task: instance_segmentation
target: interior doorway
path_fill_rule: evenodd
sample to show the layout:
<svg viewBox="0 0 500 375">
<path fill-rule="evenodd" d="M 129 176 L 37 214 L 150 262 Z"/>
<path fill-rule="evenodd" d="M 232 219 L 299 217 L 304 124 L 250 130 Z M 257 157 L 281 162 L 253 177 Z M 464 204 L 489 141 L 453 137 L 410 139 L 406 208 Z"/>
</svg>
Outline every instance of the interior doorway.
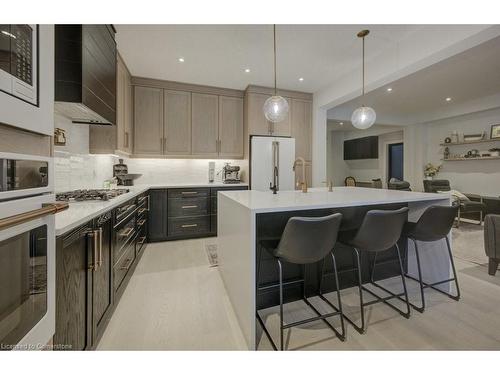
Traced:
<svg viewBox="0 0 500 375">
<path fill-rule="evenodd" d="M 403 158 L 404 152 L 404 143 L 394 143 L 388 145 L 388 182 L 391 178 L 395 178 L 399 180 L 403 180 L 403 174 L 404 162 Z"/>
</svg>

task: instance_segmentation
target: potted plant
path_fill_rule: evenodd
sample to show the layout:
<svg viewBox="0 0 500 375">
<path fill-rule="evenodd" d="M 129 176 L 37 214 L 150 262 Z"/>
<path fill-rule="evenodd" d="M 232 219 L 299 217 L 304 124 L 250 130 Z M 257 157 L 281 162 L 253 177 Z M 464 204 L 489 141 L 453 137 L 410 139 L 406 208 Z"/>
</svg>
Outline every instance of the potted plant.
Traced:
<svg viewBox="0 0 500 375">
<path fill-rule="evenodd" d="M 424 170 L 424 174 L 427 180 L 432 180 L 434 176 L 436 176 L 439 172 L 442 166 L 443 165 L 435 166 L 431 163 L 427 163 L 429 164 L 426 164 Z"/>
</svg>

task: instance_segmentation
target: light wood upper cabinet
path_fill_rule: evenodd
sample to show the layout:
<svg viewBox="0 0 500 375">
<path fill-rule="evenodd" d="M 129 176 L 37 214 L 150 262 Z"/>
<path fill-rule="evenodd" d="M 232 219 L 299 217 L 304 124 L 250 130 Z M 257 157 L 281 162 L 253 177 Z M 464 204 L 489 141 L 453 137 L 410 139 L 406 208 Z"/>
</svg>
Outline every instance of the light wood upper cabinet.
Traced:
<svg viewBox="0 0 500 375">
<path fill-rule="evenodd" d="M 280 136 L 291 136 L 291 117 L 292 103 L 292 99 L 285 97 L 287 101 L 289 106 L 289 110 L 287 115 L 285 119 L 282 121 L 278 123 L 272 123 L 273 131 L 273 135 Z"/>
<path fill-rule="evenodd" d="M 132 138 L 132 99 L 131 86 L 130 82 L 131 78 L 129 73 L 121 57 L 118 54 L 117 65 L 117 119 L 116 123 L 117 129 L 117 149 L 126 153 L 132 153 L 132 148 L 131 142 Z"/>
<path fill-rule="evenodd" d="M 218 102 L 219 98 L 217 95 L 192 93 L 192 106 L 191 110 L 192 116 L 192 136 L 191 140 L 192 150 L 192 155 L 203 157 L 218 157 L 218 144 L 219 136 L 218 132 L 219 114 L 219 107 Z"/>
<path fill-rule="evenodd" d="M 248 133 L 250 135 L 270 135 L 270 130 L 271 124 L 265 117 L 263 111 L 263 106 L 269 95 L 265 94 L 253 93 L 248 93 L 247 102 Z"/>
<path fill-rule="evenodd" d="M 133 126 L 132 109 L 133 105 L 131 79 L 130 74 L 119 53 L 117 57 L 116 76 L 116 124 L 111 126 L 107 125 L 90 125 L 89 138 L 89 148 L 90 152 L 95 154 L 110 153 L 120 153 L 128 155 L 132 153 L 132 132 Z"/>
<path fill-rule="evenodd" d="M 164 128 L 165 146 L 164 153 L 167 155 L 191 155 L 191 92 L 166 90 L 164 92 Z"/>
<path fill-rule="evenodd" d="M 219 156 L 223 158 L 243 158 L 243 99 L 234 97 L 219 96 Z"/>
<path fill-rule="evenodd" d="M 291 135 L 295 138 L 296 146 L 295 148 L 297 157 L 300 156 L 309 161 L 312 159 L 311 147 L 312 139 L 312 102 L 296 99 L 291 99 Z"/>
<path fill-rule="evenodd" d="M 134 90 L 134 154 L 140 156 L 147 156 L 162 155 L 164 146 L 163 121 L 163 89 L 154 88 L 148 87 L 136 86 Z"/>
<path fill-rule="evenodd" d="M 249 130 L 248 128 L 249 135 L 269 135 L 271 131 L 273 135 L 280 136 L 291 136 L 291 129 L 290 112 L 283 122 L 273 123 L 267 120 L 263 111 L 264 102 L 271 96 L 267 94 L 255 93 L 248 93 L 247 104 L 248 118 Z M 289 106 L 291 106 L 290 100 L 292 99 L 286 98 L 288 102 Z"/>
</svg>

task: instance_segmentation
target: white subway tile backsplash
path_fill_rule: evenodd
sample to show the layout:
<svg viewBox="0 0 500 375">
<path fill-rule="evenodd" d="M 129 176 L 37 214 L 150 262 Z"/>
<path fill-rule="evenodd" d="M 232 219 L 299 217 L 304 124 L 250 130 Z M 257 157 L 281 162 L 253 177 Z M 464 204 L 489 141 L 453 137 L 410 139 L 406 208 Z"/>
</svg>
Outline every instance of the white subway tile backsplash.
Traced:
<svg viewBox="0 0 500 375">
<path fill-rule="evenodd" d="M 101 188 L 105 180 L 112 178 L 113 164 L 118 163 L 118 157 L 111 155 L 105 155 L 73 154 L 65 152 L 55 151 L 55 188 L 57 192 L 79 189 Z M 123 159 L 128 166 L 129 173 L 143 174 L 134 182 L 138 184 L 188 183 L 200 183 L 208 181 L 208 165 L 210 160 L 203 159 Z M 222 179 L 222 173 L 217 174 L 222 168 L 226 162 L 241 166 L 244 172 L 247 168 L 247 160 L 215 160 L 215 166 L 216 174 L 215 178 L 219 183 Z M 241 177 L 245 182 L 245 171 Z"/>
</svg>

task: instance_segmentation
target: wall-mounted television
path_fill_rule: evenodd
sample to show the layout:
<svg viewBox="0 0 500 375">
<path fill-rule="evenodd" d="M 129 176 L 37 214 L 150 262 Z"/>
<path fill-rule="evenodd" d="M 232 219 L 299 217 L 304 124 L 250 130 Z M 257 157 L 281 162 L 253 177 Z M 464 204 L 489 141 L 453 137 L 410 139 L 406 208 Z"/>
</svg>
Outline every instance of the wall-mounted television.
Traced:
<svg viewBox="0 0 500 375">
<path fill-rule="evenodd" d="M 344 160 L 376 159 L 378 158 L 378 136 L 367 136 L 369 137 L 358 138 L 344 141 Z"/>
</svg>

